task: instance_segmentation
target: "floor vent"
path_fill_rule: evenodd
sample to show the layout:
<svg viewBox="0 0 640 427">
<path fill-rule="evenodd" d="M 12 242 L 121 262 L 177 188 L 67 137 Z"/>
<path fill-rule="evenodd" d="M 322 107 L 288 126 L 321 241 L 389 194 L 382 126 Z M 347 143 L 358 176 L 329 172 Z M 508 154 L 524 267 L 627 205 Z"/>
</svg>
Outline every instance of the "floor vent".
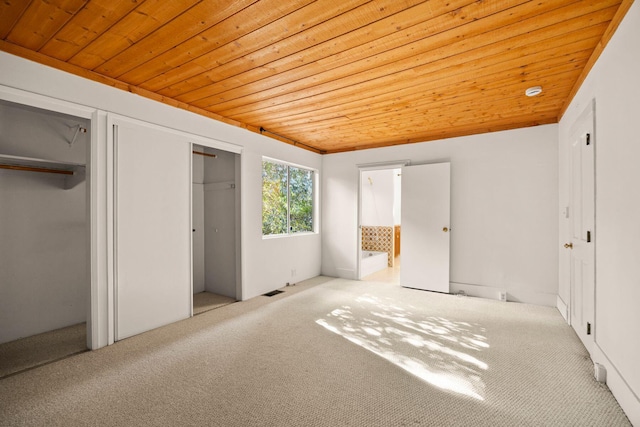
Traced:
<svg viewBox="0 0 640 427">
<path fill-rule="evenodd" d="M 275 295 L 277 295 L 284 292 L 284 291 L 279 290 L 276 290 L 263 294 L 263 296 L 271 297 Z"/>
</svg>

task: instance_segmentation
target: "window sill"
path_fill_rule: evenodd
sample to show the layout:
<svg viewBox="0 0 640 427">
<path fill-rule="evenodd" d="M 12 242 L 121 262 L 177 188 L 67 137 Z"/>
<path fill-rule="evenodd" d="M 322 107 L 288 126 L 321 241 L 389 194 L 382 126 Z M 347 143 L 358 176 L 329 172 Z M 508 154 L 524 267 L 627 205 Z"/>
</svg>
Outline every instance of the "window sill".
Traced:
<svg viewBox="0 0 640 427">
<path fill-rule="evenodd" d="M 262 238 L 264 240 L 278 239 L 285 238 L 293 238 L 297 237 L 304 236 L 318 235 L 320 233 L 313 231 L 315 232 L 302 232 L 285 234 L 269 235 L 263 235 Z"/>
</svg>

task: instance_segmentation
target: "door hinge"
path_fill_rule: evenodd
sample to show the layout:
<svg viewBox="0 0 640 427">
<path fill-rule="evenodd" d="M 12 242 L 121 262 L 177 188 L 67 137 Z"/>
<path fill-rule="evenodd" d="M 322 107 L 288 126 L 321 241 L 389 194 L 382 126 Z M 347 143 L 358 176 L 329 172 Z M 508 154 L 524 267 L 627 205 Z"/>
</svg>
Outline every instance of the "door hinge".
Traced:
<svg viewBox="0 0 640 427">
<path fill-rule="evenodd" d="M 591 335 L 591 324 L 588 322 L 587 321 L 587 326 L 586 331 L 587 335 Z"/>
<path fill-rule="evenodd" d="M 591 231 L 587 231 L 587 236 L 586 240 L 588 244 L 589 243 L 591 242 Z"/>
<path fill-rule="evenodd" d="M 590 135 L 588 132 L 586 135 L 586 144 L 587 146 L 590 145 L 591 141 Z"/>
</svg>

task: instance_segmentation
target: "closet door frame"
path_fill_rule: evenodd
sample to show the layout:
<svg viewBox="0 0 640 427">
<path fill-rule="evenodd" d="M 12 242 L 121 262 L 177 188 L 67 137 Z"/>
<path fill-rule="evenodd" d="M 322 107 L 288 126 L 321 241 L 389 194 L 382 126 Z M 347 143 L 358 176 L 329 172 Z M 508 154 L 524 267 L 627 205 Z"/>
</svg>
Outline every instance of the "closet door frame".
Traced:
<svg viewBox="0 0 640 427">
<path fill-rule="evenodd" d="M 243 147 L 238 145 L 212 138 L 207 138 L 194 135 L 189 135 L 193 145 L 197 145 L 232 153 L 237 155 L 235 161 L 235 177 L 234 181 L 235 187 L 235 203 L 236 221 L 235 240 L 236 262 L 236 300 L 240 301 L 243 300 L 243 283 L 242 278 L 243 254 L 241 250 L 242 232 L 242 212 L 241 207 L 242 185 L 242 163 Z M 193 174 L 193 167 L 190 172 Z"/>
<path fill-rule="evenodd" d="M 91 349 L 97 349 L 114 343 L 114 324 L 115 320 L 114 299 L 114 186 L 113 120 L 119 118 L 127 120 L 141 121 L 104 111 L 99 109 L 17 89 L 0 84 L 0 99 L 6 101 L 70 115 L 90 120 L 91 132 L 87 158 L 88 216 L 88 233 L 90 257 L 89 268 L 90 294 L 87 317 L 87 346 Z M 239 217 L 241 194 L 240 183 L 243 147 L 227 142 L 188 133 L 174 129 L 169 129 L 173 132 L 188 136 L 192 143 L 239 154 L 236 170 L 237 211 Z M 242 272 L 242 253 L 240 249 L 240 243 L 242 239 L 242 218 L 238 218 L 236 250 L 237 252 L 238 272 Z M 237 273 L 237 281 L 238 295 L 242 295 L 242 275 Z M 166 130 L 167 127 L 143 122 Z"/>
<path fill-rule="evenodd" d="M 116 166 L 114 144 L 115 139 L 114 126 L 120 123 L 129 123 L 143 126 L 152 129 L 173 134 L 180 138 L 189 140 L 191 149 L 196 145 L 227 151 L 242 156 L 243 147 L 230 143 L 189 133 L 176 129 L 112 113 L 107 113 L 105 122 L 106 128 L 106 140 L 108 141 L 106 153 L 106 186 L 107 214 L 106 218 L 107 230 L 107 268 L 109 275 L 107 291 L 108 333 L 108 344 L 114 344 L 116 337 L 115 325 L 116 321 L 116 285 L 115 281 L 117 276 L 117 247 L 115 239 L 116 233 L 116 199 L 115 178 Z M 190 250 L 189 255 L 191 268 L 190 275 L 191 279 L 189 289 L 191 301 L 190 315 L 193 316 L 193 235 L 189 232 L 190 239 L 189 244 Z M 190 198 L 189 211 L 190 221 L 189 230 L 193 228 L 192 220 L 193 214 L 192 189 L 190 184 L 189 189 Z M 236 184 L 237 198 L 239 201 L 241 188 L 238 184 L 240 173 L 236 165 Z M 242 279 L 237 274 L 237 284 L 238 294 L 242 294 Z M 191 160 L 189 166 L 189 175 L 193 175 L 193 165 Z M 236 250 L 240 253 L 240 240 L 236 240 Z M 237 257 L 237 263 L 241 263 L 241 257 Z M 242 218 L 237 218 L 240 225 Z M 239 216 L 241 210 L 237 209 Z M 242 163 L 238 160 L 237 165 Z"/>
<path fill-rule="evenodd" d="M 90 296 L 87 309 L 87 348 L 96 349 L 109 344 L 109 326 L 111 322 L 108 306 L 108 285 L 106 239 L 107 241 L 106 212 L 106 136 L 104 132 L 100 132 L 106 121 L 106 113 L 96 109 L 9 87 L 0 84 L 0 99 L 5 101 L 69 115 L 90 120 L 91 132 L 86 162 L 87 172 L 86 176 L 88 192 L 87 203 L 89 261 Z"/>
</svg>

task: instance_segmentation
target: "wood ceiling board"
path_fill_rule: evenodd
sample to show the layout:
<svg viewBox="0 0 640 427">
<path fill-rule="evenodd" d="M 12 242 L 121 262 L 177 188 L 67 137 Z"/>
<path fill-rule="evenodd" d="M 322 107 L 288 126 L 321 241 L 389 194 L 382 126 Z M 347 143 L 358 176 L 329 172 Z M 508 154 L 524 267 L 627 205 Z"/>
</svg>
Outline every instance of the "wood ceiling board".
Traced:
<svg viewBox="0 0 640 427">
<path fill-rule="evenodd" d="M 218 49 L 207 53 L 176 69 L 145 82 L 143 86 L 155 91 L 159 91 L 168 96 L 174 96 L 175 94 L 187 92 L 198 86 L 197 81 L 214 82 L 221 79 L 218 73 L 221 68 L 229 70 L 230 63 L 239 60 L 243 68 L 248 60 L 255 68 L 263 64 L 255 58 L 256 53 L 264 50 L 269 54 L 280 56 L 286 49 L 300 48 L 300 42 L 292 44 L 292 40 L 299 40 L 303 43 L 309 43 L 309 38 L 305 37 L 299 38 L 299 35 L 316 25 L 368 2 L 370 0 L 348 0 L 340 3 L 340 7 L 328 8 L 322 3 L 314 2 L 260 29 L 245 35 Z M 210 73 L 215 67 L 216 73 Z"/>
<path fill-rule="evenodd" d="M 138 42 L 197 3 L 202 0 L 146 0 L 130 13 L 71 58 L 68 62 L 86 69 L 93 70 L 99 66 Z"/>
<path fill-rule="evenodd" d="M 351 119 L 347 118 L 342 118 L 315 123 L 309 123 L 304 125 L 287 127 L 292 131 L 300 129 L 301 132 L 319 132 L 325 129 L 333 129 L 345 132 L 350 129 L 364 128 L 382 123 L 388 125 L 395 121 L 401 121 L 411 117 L 410 113 L 420 114 L 427 112 L 444 116 L 455 116 L 456 112 L 476 110 L 481 113 L 485 105 L 497 103 L 503 106 L 502 111 L 508 112 L 520 108 L 526 108 L 546 102 L 552 102 L 558 98 L 564 98 L 573 81 L 566 80 L 546 84 L 547 88 L 542 95 L 530 99 L 524 95 L 524 89 L 527 85 L 514 85 L 503 88 L 496 87 L 479 94 L 476 88 L 471 87 L 465 95 L 459 96 L 451 96 L 444 99 L 435 96 L 435 100 L 427 99 L 420 103 L 415 103 L 404 108 L 388 112 L 380 111 L 358 118 Z M 565 73 L 570 76 L 575 76 L 576 71 Z"/>
<path fill-rule="evenodd" d="M 302 131 L 301 136 L 309 132 L 313 132 L 313 136 L 305 138 L 311 144 L 329 136 L 335 136 L 342 140 L 374 131 L 379 132 L 387 139 L 393 139 L 405 134 L 414 132 L 413 126 L 417 123 L 421 126 L 420 130 L 425 132 L 434 129 L 446 128 L 450 129 L 466 122 L 471 123 L 484 123 L 488 121 L 529 114 L 529 121 L 534 120 L 535 114 L 542 111 L 557 111 L 562 102 L 562 97 L 556 97 L 549 100 L 540 101 L 537 105 L 525 105 L 512 102 L 508 111 L 505 111 L 503 102 L 489 100 L 485 103 L 475 103 L 471 105 L 465 105 L 459 104 L 449 107 L 408 111 L 403 114 L 377 121 L 373 118 L 365 122 L 356 122 L 349 126 L 334 126 L 320 127 L 313 131 Z M 557 86 L 558 90 L 566 91 L 570 90 L 571 85 Z M 292 138 L 297 136 L 294 131 Z"/>
<path fill-rule="evenodd" d="M 581 71 L 581 67 L 585 64 L 589 57 L 591 51 L 583 51 L 580 56 L 571 55 L 573 59 L 567 60 L 561 57 L 555 61 L 545 61 L 533 68 L 523 73 L 523 68 L 517 66 L 510 70 L 500 70 L 492 74 L 479 74 L 477 79 L 462 80 L 453 76 L 448 79 L 439 81 L 435 84 L 425 83 L 420 89 L 415 91 L 408 89 L 382 100 L 378 98 L 368 99 L 366 104 L 362 104 L 354 108 L 338 110 L 336 114 L 341 111 L 341 116 L 348 120 L 371 117 L 382 111 L 419 106 L 426 104 L 435 105 L 446 102 L 451 99 L 466 97 L 472 100 L 476 98 L 484 91 L 495 88 L 511 91 L 514 95 L 523 96 L 526 88 L 533 85 L 542 85 L 545 90 L 548 84 L 556 82 L 561 79 L 566 83 L 572 83 L 576 70 Z M 281 125 L 292 128 L 296 128 L 296 122 L 285 120 Z M 306 120 L 297 123 L 313 125 L 313 116 L 307 116 Z M 278 124 L 266 121 L 264 126 L 273 126 Z M 318 118 L 325 119 L 320 111 L 316 111 Z M 493 96 L 504 96 L 497 94 Z"/>
<path fill-rule="evenodd" d="M 180 67 L 187 75 L 204 71 L 201 66 L 191 61 L 230 43 L 237 47 L 237 39 L 248 33 L 252 33 L 273 22 L 301 8 L 316 0 L 306 0 L 304 1 L 271 3 L 263 1 L 257 2 L 254 7 L 246 8 L 236 13 L 192 38 L 174 47 L 162 54 L 124 74 L 120 78 L 128 82 L 150 90 L 158 90 L 152 85 L 145 82 L 159 78 L 163 80 L 166 72 L 172 72 Z M 211 66 L 218 63 L 221 59 L 211 62 Z M 184 78 L 178 73 L 180 79 Z"/>
<path fill-rule="evenodd" d="M 325 128 L 332 128 L 336 129 L 366 127 L 378 123 L 388 124 L 397 120 L 401 121 L 409 117 L 413 113 L 422 113 L 426 111 L 434 112 L 446 116 L 455 116 L 455 112 L 477 110 L 480 114 L 484 105 L 497 103 L 503 106 L 502 110 L 510 111 L 521 107 L 537 105 L 551 100 L 556 97 L 561 97 L 565 94 L 557 90 L 565 90 L 573 84 L 569 79 L 561 80 L 551 83 L 545 80 L 544 96 L 539 96 L 534 100 L 525 96 L 524 92 L 527 85 L 515 84 L 481 90 L 471 84 L 463 87 L 459 94 L 452 95 L 445 97 L 439 95 L 412 103 L 400 108 L 387 111 L 383 110 L 372 111 L 372 113 L 352 118 L 347 117 L 315 124 L 309 123 L 304 125 L 287 127 L 293 131 L 299 129 L 303 131 L 319 131 Z M 575 70 L 563 74 L 570 77 L 577 75 Z"/>
<path fill-rule="evenodd" d="M 348 144 L 343 143 L 335 144 L 326 144 L 325 150 L 325 154 L 330 154 L 358 150 L 370 149 L 388 147 L 407 144 L 440 140 L 450 138 L 515 129 L 542 125 L 556 123 L 553 112 L 541 113 L 537 120 L 531 121 L 529 117 L 519 120 L 512 118 L 490 124 L 484 123 L 479 126 L 476 122 L 470 126 L 442 129 L 428 133 L 420 133 L 410 138 L 389 140 L 387 139 L 382 139 L 374 141 L 369 141 L 362 139 L 357 142 Z"/>
<path fill-rule="evenodd" d="M 271 75 L 279 73 L 269 62 L 288 56 L 302 53 L 304 58 L 311 54 L 307 51 L 319 43 L 333 39 L 340 34 L 347 33 L 361 26 L 361 20 L 356 20 L 352 17 L 367 14 L 389 14 L 398 10 L 402 3 L 392 0 L 385 0 L 386 3 L 374 3 L 363 0 L 352 0 L 348 2 L 341 2 L 341 8 L 327 8 L 323 2 L 315 2 L 304 9 L 285 17 L 271 25 L 237 40 L 238 46 L 234 43 L 195 61 L 204 68 L 208 67 L 207 71 L 200 74 L 182 75 L 179 83 L 175 83 L 176 78 L 172 75 L 173 83 L 165 78 L 160 93 L 188 102 L 209 96 L 207 92 L 190 95 L 192 91 L 200 89 L 207 85 L 233 76 L 249 69 L 264 75 Z M 255 51 L 243 51 L 237 46 L 258 47 Z M 210 65 L 216 63 L 220 64 L 216 68 Z M 307 59 L 301 59 L 303 64 Z"/>
<path fill-rule="evenodd" d="M 372 128 L 369 132 L 350 135 L 348 139 L 341 140 L 338 134 L 335 139 L 329 136 L 323 143 L 323 148 L 329 152 L 338 150 L 347 151 L 355 146 L 379 146 L 428 141 L 436 139 L 443 139 L 470 134 L 487 132 L 533 126 L 544 124 L 555 123 L 555 109 L 546 111 L 540 110 L 537 117 L 532 120 L 530 115 L 519 116 L 515 115 L 503 118 L 498 118 L 478 124 L 471 119 L 467 121 L 459 121 L 456 125 L 443 123 L 442 127 L 430 129 L 424 127 L 416 129 L 409 137 L 398 135 L 390 138 L 388 132 L 375 132 Z"/>
<path fill-rule="evenodd" d="M 368 119 L 345 124 L 336 124 L 322 123 L 318 126 L 307 128 L 286 128 L 293 139 L 306 135 L 305 140 L 310 144 L 317 144 L 328 138 L 334 140 L 346 140 L 353 136 L 358 136 L 379 128 L 381 134 L 387 139 L 396 139 L 408 133 L 410 126 L 417 121 L 421 124 L 421 131 L 428 131 L 445 127 L 452 130 L 464 120 L 486 121 L 491 113 L 493 118 L 529 115 L 529 121 L 535 121 L 539 111 L 558 111 L 563 101 L 563 96 L 554 96 L 529 104 L 517 100 L 513 97 L 498 101 L 488 99 L 486 103 L 461 103 L 430 108 L 420 108 L 406 109 L 388 117 L 382 117 L 377 121 L 375 116 Z M 560 86 L 554 88 L 565 93 L 572 87 L 568 84 Z M 279 128 L 267 128 L 279 134 Z M 509 102 L 507 111 L 504 107 Z"/>
<path fill-rule="evenodd" d="M 376 63 L 391 62 L 401 58 L 389 56 L 389 52 L 409 58 L 425 48 L 434 49 L 437 45 L 446 46 L 453 40 L 471 36 L 470 28 L 474 27 L 481 33 L 486 30 L 486 25 L 476 25 L 478 21 L 469 26 L 465 25 L 467 21 L 482 18 L 482 13 L 491 14 L 494 10 L 484 7 L 480 10 L 475 10 L 479 3 L 473 3 L 472 5 L 460 8 L 454 13 L 446 13 L 428 21 L 383 37 L 369 41 L 341 52 L 332 52 L 332 56 L 316 58 L 312 56 L 307 58 L 306 64 L 285 74 L 279 74 L 271 78 L 265 78 L 259 81 L 258 76 L 264 75 L 263 68 L 251 70 L 227 80 L 219 81 L 205 89 L 177 97 L 186 102 L 195 102 L 203 108 L 231 99 L 236 99 L 248 94 L 257 93 L 270 89 L 275 92 L 285 78 L 295 85 L 301 86 L 307 83 L 313 84 L 321 81 L 324 74 L 329 80 L 357 73 L 359 71 L 354 61 L 361 60 L 360 72 L 366 72 Z M 196 99 L 204 93 L 212 93 L 217 90 L 219 95 L 200 100 Z M 351 33 L 348 35 L 363 40 L 358 33 Z M 274 64 L 268 64 L 269 71 L 273 70 Z M 453 29 L 459 30 L 454 32 L 446 32 Z M 516 22 L 521 18 L 516 18 L 512 22 Z M 499 2 L 491 2 L 493 6 Z M 404 53 L 400 50 L 404 46 Z M 308 52 L 312 54 L 313 48 Z M 322 52 L 326 55 L 330 52 Z"/>
<path fill-rule="evenodd" d="M 217 0 L 115 0 L 36 0 L 20 2 L 5 0 L 0 6 L 0 49 L 140 95 L 257 132 L 261 126 L 280 135 L 273 138 L 322 153 L 399 144 L 556 122 L 631 4 L 633 0 L 497 0 L 493 1 L 451 0 L 447 3 L 422 0 L 350 0 L 334 5 L 328 0 L 302 0 L 296 3 L 273 0 L 246 0 L 242 3 Z M 521 95 L 526 87 L 543 84 L 543 95 L 530 99 Z M 232 9 L 214 8 L 216 4 Z"/>
<path fill-rule="evenodd" d="M 87 3 L 87 0 L 33 0 L 29 5 L 7 36 L 6 40 L 29 49 L 37 51 L 61 28 Z"/>
<path fill-rule="evenodd" d="M 430 124 L 440 120 L 456 120 L 460 114 L 481 116 L 487 110 L 506 111 L 510 114 L 517 111 L 523 114 L 528 111 L 533 117 L 537 108 L 541 106 L 548 110 L 553 105 L 557 107 L 564 97 L 562 96 L 571 88 L 571 82 L 548 85 L 548 90 L 553 92 L 560 91 L 560 94 L 553 94 L 538 100 L 525 99 L 524 90 L 514 91 L 510 89 L 502 91 L 488 91 L 489 95 L 485 102 L 477 101 L 477 91 L 472 92 L 468 95 L 440 102 L 426 102 L 416 105 L 411 105 L 387 111 L 382 111 L 363 117 L 350 119 L 344 118 L 323 121 L 301 125 L 284 127 L 270 126 L 265 128 L 280 133 L 285 129 L 293 139 L 309 133 L 307 140 L 312 143 L 314 137 L 325 132 L 338 132 L 342 134 L 352 130 L 356 133 L 379 124 L 391 130 L 395 123 L 401 123 L 414 117 L 429 114 Z M 497 99 L 496 92 L 503 95 L 502 99 Z"/>
<path fill-rule="evenodd" d="M 41 53 L 64 61 L 68 60 L 90 43 L 110 28 L 117 22 L 138 6 L 138 2 L 134 0 L 91 0 L 77 14 L 40 49 Z"/>
<path fill-rule="evenodd" d="M 396 88 L 390 85 L 380 85 L 357 98 L 324 103 L 320 105 L 316 104 L 298 105 L 292 109 L 287 109 L 279 113 L 272 112 L 262 119 L 262 125 L 266 127 L 277 125 L 294 126 L 298 124 L 335 117 L 346 116 L 378 109 L 406 100 L 418 99 L 447 91 L 448 87 L 457 85 L 468 74 L 475 76 L 526 75 L 533 71 L 564 64 L 572 64 L 583 60 L 591 55 L 591 47 L 599 40 L 600 28 L 590 28 L 562 38 L 569 40 L 580 37 L 591 37 L 561 46 L 550 44 L 551 48 L 541 51 L 532 47 L 527 51 L 527 46 L 512 50 L 503 55 L 485 57 L 447 68 L 445 72 L 438 72 L 419 78 L 409 84 Z"/>
<path fill-rule="evenodd" d="M 509 95 L 511 91 L 503 91 L 493 90 L 505 94 L 501 100 L 494 96 L 487 96 L 486 101 L 467 102 L 464 98 L 452 100 L 448 103 L 437 103 L 431 108 L 414 108 L 401 112 L 352 120 L 345 124 L 335 123 L 326 123 L 307 129 L 302 129 L 298 135 L 295 128 L 290 128 L 288 136 L 294 139 L 298 138 L 302 135 L 309 135 L 304 139 L 312 145 L 332 134 L 343 140 L 351 135 L 361 135 L 373 130 L 378 129 L 389 138 L 402 134 L 416 120 L 423 124 L 423 131 L 433 126 L 437 129 L 437 123 L 444 123 L 449 126 L 454 126 L 465 120 L 475 120 L 479 123 L 483 122 L 490 116 L 494 118 L 515 115 L 523 115 L 527 113 L 534 117 L 540 109 L 545 111 L 555 109 L 556 113 L 562 104 L 563 96 L 551 96 L 537 100 L 525 99 L 524 95 Z M 571 89 L 571 83 L 550 85 L 550 91 L 558 91 L 565 94 Z M 279 133 L 277 129 L 269 129 L 274 131 Z"/>
<path fill-rule="evenodd" d="M 165 52 L 175 46 L 206 30 L 212 26 L 254 3 L 259 0 L 235 0 L 231 3 L 227 0 L 203 0 L 195 5 L 130 47 L 115 56 L 103 64 L 95 68 L 96 72 L 116 78 L 142 64 Z"/>
<path fill-rule="evenodd" d="M 225 92 L 216 96 L 192 102 L 203 108 L 220 105 L 212 109 L 216 111 L 223 111 L 231 105 L 237 106 L 244 96 L 250 100 L 252 95 L 269 97 L 284 93 L 289 93 L 303 87 L 307 88 L 320 82 L 332 82 L 345 77 L 360 79 L 370 78 L 372 68 L 393 73 L 392 66 L 408 69 L 414 65 L 413 61 L 419 61 L 418 55 L 422 54 L 422 58 L 433 58 L 431 52 L 438 47 L 449 51 L 451 40 L 459 40 L 465 38 L 472 38 L 476 44 L 489 42 L 488 40 L 497 40 L 511 34 L 525 33 L 555 22 L 544 19 L 545 15 L 540 15 L 525 21 L 520 21 L 526 13 L 516 15 L 510 10 L 465 25 L 453 27 L 455 31 L 439 33 L 425 40 L 420 39 L 375 56 L 369 55 L 376 52 L 373 44 L 365 45 L 362 52 L 361 47 L 348 51 L 343 58 L 345 62 L 340 67 L 322 72 L 323 67 L 319 67 L 314 63 L 298 68 L 285 77 L 292 83 L 280 84 L 284 76 L 280 75 L 255 83 L 244 85 L 238 89 Z M 495 30 L 482 36 L 487 29 L 504 23 L 505 16 L 521 30 L 514 30 L 512 25 L 499 33 Z M 538 8 L 534 8 L 527 13 L 544 12 Z M 195 100 L 177 97 L 187 103 Z M 384 42 L 379 46 L 387 46 Z M 459 41 L 458 45 L 465 46 Z M 231 99 L 230 103 L 224 102 Z M 550 7 L 556 7 L 555 3 Z"/>
<path fill-rule="evenodd" d="M 0 38 L 4 40 L 19 19 L 28 7 L 31 2 L 20 0 L 5 0 L 0 3 Z"/>
<path fill-rule="evenodd" d="M 338 77 L 337 72 L 342 71 L 342 76 L 357 72 L 353 62 L 360 60 L 365 70 L 371 68 L 373 62 L 381 62 L 380 58 L 375 56 L 391 52 L 408 57 L 415 55 L 417 49 L 423 49 L 427 44 L 423 41 L 428 38 L 428 44 L 431 49 L 436 42 L 433 37 L 438 34 L 448 34 L 441 40 L 441 46 L 445 46 L 458 36 L 445 31 L 465 26 L 471 17 L 480 18 L 492 13 L 493 9 L 481 6 L 476 2 L 470 5 L 463 5 L 457 9 L 441 8 L 434 11 L 435 17 L 419 24 L 391 32 L 399 17 L 395 15 L 368 26 L 358 31 L 351 31 L 322 45 L 318 45 L 304 51 L 305 58 L 303 63 L 296 56 L 292 58 L 296 67 L 287 66 L 289 58 L 285 57 L 271 64 L 233 76 L 233 80 L 221 81 L 207 88 L 176 97 L 186 102 L 196 102 L 204 108 L 231 99 L 235 99 L 247 94 L 275 88 L 287 82 L 295 82 L 300 85 L 305 84 L 302 79 L 306 78 L 320 80 L 320 75 L 326 75 L 333 80 Z M 424 14 L 422 10 L 431 4 L 416 6 L 410 10 L 417 16 Z M 275 76 L 263 78 L 267 68 Z M 404 18 L 406 11 L 399 13 Z M 514 3 L 512 1 L 495 3 Z M 383 25 L 381 29 L 375 28 L 379 25 Z M 284 61 L 285 67 L 280 66 Z"/>
<path fill-rule="evenodd" d="M 350 15 L 345 14 L 320 26 L 309 29 L 299 35 L 305 39 L 312 39 L 316 44 L 290 54 L 287 49 L 265 49 L 261 52 L 247 56 L 255 67 L 249 69 L 244 61 L 233 61 L 206 73 L 203 77 L 214 77 L 217 84 L 204 88 L 202 82 L 189 80 L 190 91 L 185 93 L 184 88 L 178 85 L 168 88 L 173 92 L 167 93 L 178 97 L 186 102 L 192 102 L 210 96 L 290 70 L 332 55 L 338 54 L 358 44 L 363 44 L 370 39 L 374 40 L 399 28 L 401 19 L 411 11 L 413 17 L 420 16 L 419 23 L 430 9 L 432 14 L 439 13 L 445 13 L 456 7 L 467 4 L 469 0 L 455 0 L 448 5 L 449 9 L 441 7 L 435 10 L 430 3 L 423 3 L 401 12 L 374 22 L 361 31 L 357 31 L 360 27 L 355 22 L 350 25 L 347 19 Z M 407 25 L 415 22 L 410 20 Z"/>
<path fill-rule="evenodd" d="M 436 65 L 443 69 L 467 60 L 470 55 L 479 57 L 507 52 L 514 46 L 529 44 L 537 44 L 544 40 L 582 28 L 586 18 L 591 22 L 608 22 L 615 12 L 615 8 L 608 8 L 590 13 L 586 15 L 537 29 L 536 19 L 526 20 L 517 25 L 506 27 L 511 31 L 505 32 L 503 28 L 439 48 L 434 51 L 422 53 L 408 58 L 367 69 L 367 61 L 359 61 L 360 68 L 356 70 L 349 66 L 343 66 L 339 73 L 335 69 L 330 73 L 324 73 L 327 80 L 317 84 L 318 77 L 315 76 L 248 96 L 213 105 L 200 101 L 191 104 L 227 116 L 237 117 L 246 113 L 275 106 L 318 95 L 333 96 L 336 90 L 366 85 L 370 87 L 383 83 L 383 79 L 388 78 L 403 82 L 418 77 L 421 72 Z"/>
<path fill-rule="evenodd" d="M 421 97 L 423 92 L 428 90 L 435 91 L 437 95 L 441 97 L 445 96 L 443 89 L 439 83 L 440 80 L 450 78 L 445 74 L 440 74 L 440 79 L 423 79 L 415 85 L 407 88 L 400 92 L 392 93 L 386 92 L 385 86 L 378 86 L 376 90 L 360 88 L 360 91 L 356 91 L 354 97 L 350 98 L 344 97 L 336 97 L 335 103 L 339 105 L 338 99 L 347 99 L 352 100 L 349 105 L 343 104 L 333 108 L 331 101 L 327 101 L 324 105 L 332 109 L 331 111 L 340 115 L 345 115 L 345 113 L 352 113 L 360 108 L 369 109 L 375 109 L 375 100 L 395 99 L 397 93 L 404 95 L 413 93 L 413 96 Z M 280 111 L 284 111 L 283 116 L 294 115 L 299 111 L 304 111 L 308 115 L 319 114 L 320 103 L 308 103 L 306 99 L 294 103 L 290 110 L 284 105 L 279 106 Z M 478 73 L 474 73 L 466 77 L 462 75 L 458 76 L 452 73 L 459 81 L 464 81 L 465 78 L 471 78 Z M 358 93 L 362 93 L 362 100 L 356 100 Z M 448 91 L 455 95 L 457 89 Z M 353 106 L 353 110 L 348 110 L 347 106 Z M 270 116 L 265 114 L 265 120 Z M 267 127 L 265 123 L 263 126 Z M 273 114 L 273 112 L 268 113 Z"/>
<path fill-rule="evenodd" d="M 373 129 L 342 139 L 342 135 L 332 136 L 323 141 L 322 149 L 331 152 L 345 147 L 356 148 L 363 145 L 367 146 L 394 145 L 400 142 L 422 142 L 437 139 L 444 139 L 457 136 L 489 132 L 496 130 L 517 129 L 517 128 L 535 126 L 541 124 L 555 123 L 555 111 L 539 111 L 536 119 L 532 120 L 529 114 L 524 121 L 519 121 L 513 116 L 494 120 L 490 117 L 485 117 L 483 122 L 479 126 L 477 122 L 457 122 L 448 126 L 431 129 L 427 126 L 415 126 L 404 133 L 398 132 L 392 136 L 387 130 L 379 131 Z M 339 141 L 334 145 L 328 145 L 329 141 Z"/>
</svg>

